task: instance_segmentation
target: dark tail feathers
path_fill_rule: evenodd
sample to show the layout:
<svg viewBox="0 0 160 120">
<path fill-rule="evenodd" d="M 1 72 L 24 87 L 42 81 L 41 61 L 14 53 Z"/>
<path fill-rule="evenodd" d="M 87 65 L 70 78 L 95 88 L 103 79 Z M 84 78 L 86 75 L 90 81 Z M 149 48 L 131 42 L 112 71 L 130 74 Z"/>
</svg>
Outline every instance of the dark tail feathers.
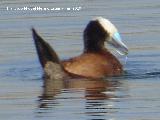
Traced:
<svg viewBox="0 0 160 120">
<path fill-rule="evenodd" d="M 46 63 L 48 62 L 46 61 L 52 61 L 54 63 L 60 64 L 60 60 L 57 54 L 56 53 L 48 43 L 46 42 L 39 36 L 34 28 L 32 28 L 32 33 L 33 37 L 37 52 L 40 62 L 43 68 L 44 68 Z"/>
</svg>

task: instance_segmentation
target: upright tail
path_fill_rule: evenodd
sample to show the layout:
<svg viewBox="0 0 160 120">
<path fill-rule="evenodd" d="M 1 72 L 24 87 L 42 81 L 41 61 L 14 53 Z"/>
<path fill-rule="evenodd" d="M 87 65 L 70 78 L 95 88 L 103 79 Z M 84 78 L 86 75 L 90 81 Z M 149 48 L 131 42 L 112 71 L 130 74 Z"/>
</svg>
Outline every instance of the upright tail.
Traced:
<svg viewBox="0 0 160 120">
<path fill-rule="evenodd" d="M 66 71 L 62 65 L 62 64 L 57 54 L 56 53 L 48 43 L 46 42 L 39 36 L 34 28 L 32 28 L 32 33 L 36 49 L 39 59 L 40 62 L 44 70 L 45 76 L 47 76 L 47 78 L 52 79 L 62 79 L 70 76 L 71 77 L 80 77 L 77 75 L 75 75 Z"/>
<path fill-rule="evenodd" d="M 46 42 L 39 36 L 34 28 L 32 28 L 32 33 L 34 41 L 36 48 L 37 53 L 39 58 L 39 60 L 43 68 L 44 68 L 46 63 L 50 61 L 51 62 L 59 64 L 61 64 L 60 61 L 59 57 L 58 56 L 56 53 L 48 43 Z"/>
</svg>

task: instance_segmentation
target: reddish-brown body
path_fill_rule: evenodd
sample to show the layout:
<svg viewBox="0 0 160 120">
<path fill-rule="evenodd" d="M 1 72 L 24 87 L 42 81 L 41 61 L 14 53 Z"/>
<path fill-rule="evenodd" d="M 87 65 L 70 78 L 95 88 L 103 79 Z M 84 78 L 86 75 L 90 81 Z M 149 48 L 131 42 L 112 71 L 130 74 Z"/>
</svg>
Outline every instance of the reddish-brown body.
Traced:
<svg viewBox="0 0 160 120">
<path fill-rule="evenodd" d="M 122 66 L 118 60 L 112 54 L 107 51 L 102 51 L 104 52 L 90 53 L 83 53 L 82 55 L 72 58 L 68 60 L 62 61 L 62 62 L 64 69 L 70 73 L 71 73 L 82 76 L 86 77 L 97 78 L 103 77 L 106 76 L 114 76 L 122 74 Z"/>
</svg>

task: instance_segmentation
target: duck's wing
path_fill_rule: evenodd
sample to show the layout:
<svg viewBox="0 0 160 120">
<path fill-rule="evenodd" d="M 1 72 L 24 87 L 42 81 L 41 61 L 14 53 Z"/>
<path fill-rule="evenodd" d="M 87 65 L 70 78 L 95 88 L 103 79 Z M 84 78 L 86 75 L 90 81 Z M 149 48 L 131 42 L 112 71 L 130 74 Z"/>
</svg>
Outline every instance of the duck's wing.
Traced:
<svg viewBox="0 0 160 120">
<path fill-rule="evenodd" d="M 41 38 L 33 27 L 32 29 L 32 33 L 34 41 L 36 48 L 37 53 L 41 64 L 43 68 L 45 67 L 46 63 L 50 61 L 51 62 L 55 63 L 60 64 L 60 60 L 58 56 L 54 50 L 52 48 L 46 41 L 42 39 L 42 36 Z"/>
</svg>

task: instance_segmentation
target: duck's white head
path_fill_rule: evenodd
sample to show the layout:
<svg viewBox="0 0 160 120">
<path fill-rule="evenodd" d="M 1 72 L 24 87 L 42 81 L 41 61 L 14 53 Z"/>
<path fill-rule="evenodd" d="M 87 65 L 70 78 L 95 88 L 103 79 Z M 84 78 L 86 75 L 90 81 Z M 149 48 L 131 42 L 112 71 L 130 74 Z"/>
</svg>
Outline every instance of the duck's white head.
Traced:
<svg viewBox="0 0 160 120">
<path fill-rule="evenodd" d="M 120 35 L 117 29 L 109 20 L 102 17 L 97 17 L 90 21 L 84 31 L 84 39 L 85 49 L 89 50 L 91 49 L 96 50 L 103 49 L 104 45 L 104 43 L 105 41 L 111 45 L 116 48 L 117 52 L 123 55 L 126 54 L 128 54 L 128 49 L 126 45 L 122 42 Z"/>
</svg>

